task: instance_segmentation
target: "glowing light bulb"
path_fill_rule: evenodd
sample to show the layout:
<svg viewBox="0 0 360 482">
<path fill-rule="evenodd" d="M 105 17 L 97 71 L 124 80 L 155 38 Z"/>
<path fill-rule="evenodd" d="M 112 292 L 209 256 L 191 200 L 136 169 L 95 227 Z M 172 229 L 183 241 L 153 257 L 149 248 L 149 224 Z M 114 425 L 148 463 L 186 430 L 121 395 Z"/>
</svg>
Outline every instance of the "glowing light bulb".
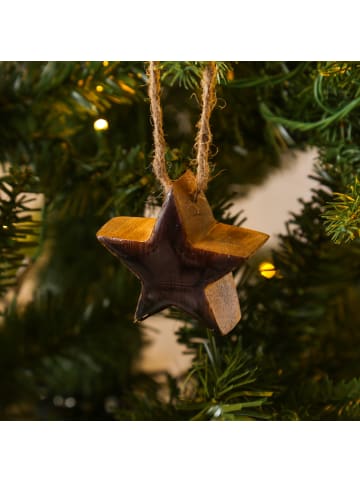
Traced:
<svg viewBox="0 0 360 482">
<path fill-rule="evenodd" d="M 96 120 L 93 125 L 95 130 L 98 131 L 107 130 L 109 126 L 108 122 L 106 119 L 100 118 Z"/>
<path fill-rule="evenodd" d="M 5 231 L 6 230 L 10 228 L 6 225 L 2 225 L 2 227 Z"/>
<path fill-rule="evenodd" d="M 109 63 L 108 61 L 103 61 L 103 66 L 106 67 L 110 64 Z"/>
<path fill-rule="evenodd" d="M 65 399 L 64 404 L 66 408 L 71 408 L 75 407 L 76 403 L 76 399 L 73 397 L 69 397 Z"/>
<path fill-rule="evenodd" d="M 261 275 L 262 276 L 268 279 L 270 279 L 275 276 L 276 272 L 276 268 L 275 267 L 272 263 L 268 261 L 263 261 L 265 262 L 260 263 L 259 268 L 258 268 Z"/>
<path fill-rule="evenodd" d="M 63 406 L 64 400 L 62 396 L 56 395 L 53 399 L 53 404 L 58 407 L 59 407 Z"/>
<path fill-rule="evenodd" d="M 103 92 L 104 88 L 102 85 L 97 85 L 96 87 L 96 91 L 99 92 Z"/>
</svg>

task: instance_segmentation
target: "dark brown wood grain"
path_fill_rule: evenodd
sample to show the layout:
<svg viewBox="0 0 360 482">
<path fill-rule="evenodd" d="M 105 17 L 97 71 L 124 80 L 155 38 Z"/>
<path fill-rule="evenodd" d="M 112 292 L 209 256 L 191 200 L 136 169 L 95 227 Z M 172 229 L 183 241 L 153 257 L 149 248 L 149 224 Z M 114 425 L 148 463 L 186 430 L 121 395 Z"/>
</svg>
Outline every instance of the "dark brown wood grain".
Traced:
<svg viewBox="0 0 360 482">
<path fill-rule="evenodd" d="M 209 327 L 225 334 L 232 330 L 240 319 L 240 307 L 235 285 L 231 272 L 237 268 L 267 240 L 268 235 L 244 228 L 231 226 L 216 222 L 205 196 L 202 192 L 195 199 L 196 183 L 194 175 L 188 170 L 183 176 L 173 182 L 158 218 L 117 217 L 112 219 L 97 232 L 98 239 L 108 250 L 122 261 L 140 279 L 142 288 L 135 315 L 135 321 L 141 320 L 170 306 L 174 306 L 201 320 Z"/>
</svg>

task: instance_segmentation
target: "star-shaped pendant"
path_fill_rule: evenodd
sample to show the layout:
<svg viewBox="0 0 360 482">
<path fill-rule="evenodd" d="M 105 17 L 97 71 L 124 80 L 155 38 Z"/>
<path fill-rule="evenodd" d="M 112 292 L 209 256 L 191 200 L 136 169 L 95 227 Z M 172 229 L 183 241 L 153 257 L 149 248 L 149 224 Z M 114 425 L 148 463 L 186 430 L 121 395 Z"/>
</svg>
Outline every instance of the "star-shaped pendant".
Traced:
<svg viewBox="0 0 360 482">
<path fill-rule="evenodd" d="M 188 171 L 172 184 L 158 218 L 120 217 L 113 218 L 100 229 L 97 234 L 98 239 L 108 250 L 122 261 L 141 280 L 142 288 L 135 315 L 135 321 L 139 321 L 170 306 L 174 306 L 201 320 L 210 328 L 218 330 L 223 335 L 232 330 L 240 319 L 240 307 L 235 285 L 231 272 L 238 267 L 268 239 L 268 235 L 241 227 L 237 227 L 217 222 L 214 217 L 204 194 L 200 192 L 195 201 L 196 181 L 192 171 Z"/>
</svg>

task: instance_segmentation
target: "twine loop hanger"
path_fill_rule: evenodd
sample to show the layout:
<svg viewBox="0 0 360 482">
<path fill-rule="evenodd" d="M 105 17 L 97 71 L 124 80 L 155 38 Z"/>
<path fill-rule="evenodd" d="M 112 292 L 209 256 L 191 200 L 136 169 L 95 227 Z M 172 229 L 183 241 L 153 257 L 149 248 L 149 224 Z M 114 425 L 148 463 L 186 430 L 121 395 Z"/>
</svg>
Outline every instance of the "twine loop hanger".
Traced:
<svg viewBox="0 0 360 482">
<path fill-rule="evenodd" d="M 198 129 L 194 146 L 196 153 L 196 182 L 195 201 L 200 191 L 206 192 L 210 176 L 209 159 L 209 153 L 212 140 L 212 135 L 210 125 L 210 119 L 212 111 L 216 104 L 216 84 L 217 72 L 216 63 L 212 61 L 207 63 L 203 70 L 201 82 L 202 95 L 201 100 L 202 109 L 200 118 L 197 124 Z M 160 97 L 160 75 L 159 62 L 154 61 L 150 61 L 148 71 L 148 90 L 150 101 L 150 108 L 153 125 L 154 153 L 153 162 L 153 170 L 156 177 L 162 185 L 165 194 L 170 190 L 172 182 L 167 171 L 165 156 L 166 148 L 163 126 L 163 118 Z"/>
</svg>

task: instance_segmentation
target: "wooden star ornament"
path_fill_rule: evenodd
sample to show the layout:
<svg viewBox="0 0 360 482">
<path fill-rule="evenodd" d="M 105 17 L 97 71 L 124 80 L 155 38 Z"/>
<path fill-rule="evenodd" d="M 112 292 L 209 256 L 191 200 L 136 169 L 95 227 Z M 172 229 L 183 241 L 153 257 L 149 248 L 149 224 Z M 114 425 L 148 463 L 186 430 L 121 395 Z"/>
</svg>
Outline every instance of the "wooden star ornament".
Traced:
<svg viewBox="0 0 360 482">
<path fill-rule="evenodd" d="M 241 317 L 239 301 L 232 273 L 268 239 L 268 235 L 260 232 L 216 222 L 204 193 L 200 192 L 195 200 L 196 180 L 191 170 L 187 172 L 173 183 L 165 200 L 158 218 L 116 217 L 107 222 L 97 233 L 98 240 L 114 255 L 118 258 L 140 279 L 142 287 L 135 314 L 135 321 L 140 321 L 170 306 L 174 306 L 204 322 L 206 326 L 219 332 L 224 335 L 233 329 Z"/>
</svg>

